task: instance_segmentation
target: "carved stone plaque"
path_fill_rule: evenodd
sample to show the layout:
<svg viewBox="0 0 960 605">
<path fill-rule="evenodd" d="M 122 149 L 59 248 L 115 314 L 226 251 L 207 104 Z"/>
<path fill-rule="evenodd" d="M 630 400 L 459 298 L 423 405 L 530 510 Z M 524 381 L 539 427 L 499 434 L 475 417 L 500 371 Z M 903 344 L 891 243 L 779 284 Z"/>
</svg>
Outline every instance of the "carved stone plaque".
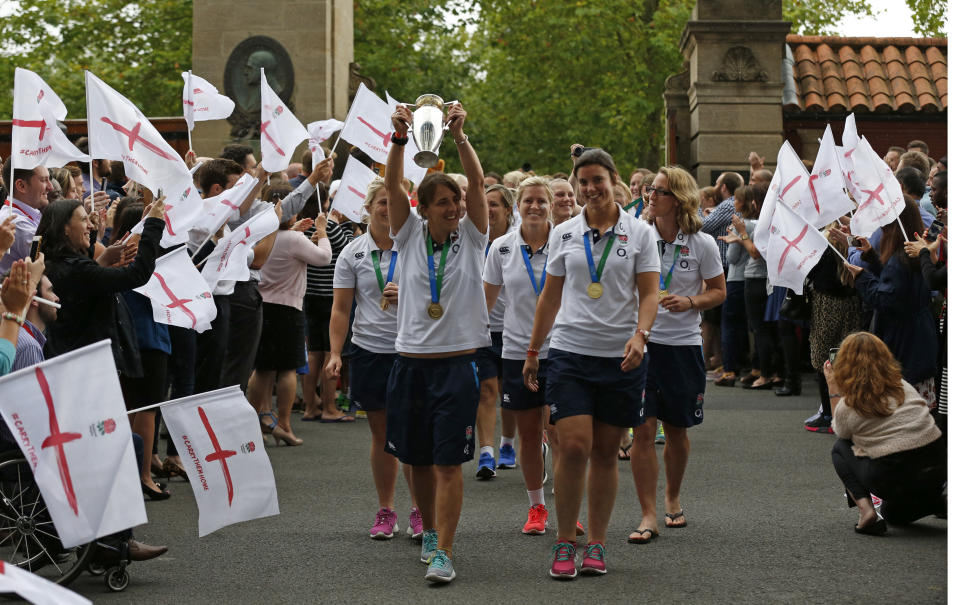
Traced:
<svg viewBox="0 0 960 605">
<path fill-rule="evenodd" d="M 733 46 L 726 51 L 722 61 L 721 69 L 713 73 L 712 80 L 717 81 L 742 82 L 751 82 L 755 81 L 764 82 L 768 80 L 768 74 L 762 68 L 750 48 L 743 46 Z"/>
<path fill-rule="evenodd" d="M 259 135 L 260 115 L 260 69 L 264 68 L 268 83 L 290 110 L 295 111 L 291 99 L 294 86 L 294 72 L 291 58 L 281 43 L 267 36 L 253 36 L 243 41 L 234 48 L 227 61 L 224 76 L 225 93 L 236 103 L 235 112 L 227 119 L 232 125 L 231 136 L 237 139 L 255 138 Z"/>
</svg>

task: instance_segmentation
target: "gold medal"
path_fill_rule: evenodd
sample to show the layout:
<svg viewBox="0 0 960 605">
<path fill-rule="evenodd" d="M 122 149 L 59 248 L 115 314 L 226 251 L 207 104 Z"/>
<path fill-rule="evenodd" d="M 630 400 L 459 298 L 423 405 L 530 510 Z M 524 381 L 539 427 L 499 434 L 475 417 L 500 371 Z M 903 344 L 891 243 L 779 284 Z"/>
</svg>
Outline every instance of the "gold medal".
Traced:
<svg viewBox="0 0 960 605">
<path fill-rule="evenodd" d="M 435 320 L 441 318 L 443 314 L 443 307 L 438 303 L 431 303 L 427 308 L 427 313 L 430 318 Z"/>
<path fill-rule="evenodd" d="M 382 296 L 380 300 L 380 307 L 383 311 L 387 310 L 389 306 L 389 302 L 385 296 Z"/>
<path fill-rule="evenodd" d="M 661 301 L 667 296 L 668 296 L 669 292 L 664 289 L 662 289 L 658 291 L 658 300 Z"/>
<path fill-rule="evenodd" d="M 593 299 L 599 299 L 603 293 L 603 289 L 602 285 L 598 282 L 592 282 L 588 286 L 586 291 L 589 297 Z"/>
</svg>

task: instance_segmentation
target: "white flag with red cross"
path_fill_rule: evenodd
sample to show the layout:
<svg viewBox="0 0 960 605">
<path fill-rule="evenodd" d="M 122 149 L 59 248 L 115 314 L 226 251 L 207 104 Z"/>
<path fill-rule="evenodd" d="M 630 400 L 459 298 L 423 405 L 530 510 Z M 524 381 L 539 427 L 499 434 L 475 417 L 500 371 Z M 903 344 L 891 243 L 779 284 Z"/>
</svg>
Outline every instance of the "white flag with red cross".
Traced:
<svg viewBox="0 0 960 605">
<path fill-rule="evenodd" d="M 210 83 L 201 77 L 188 72 L 182 72 L 184 83 L 182 98 L 184 116 L 189 130 L 193 130 L 195 122 L 228 118 L 234 111 L 235 105 L 233 100 L 222 94 Z"/>
<path fill-rule="evenodd" d="M 858 194 L 855 185 L 853 175 L 854 169 L 851 157 L 859 141 L 854 114 L 850 113 L 845 120 L 844 127 L 841 139 L 841 145 L 836 147 L 837 155 L 842 169 L 845 187 L 856 198 Z"/>
<path fill-rule="evenodd" d="M 199 511 L 199 536 L 202 537 L 230 524 L 279 514 L 276 485 L 272 468 L 263 443 L 258 416 L 237 385 L 168 402 L 161 407 L 163 418 L 189 477 Z"/>
<path fill-rule="evenodd" d="M 202 212 L 194 219 L 191 230 L 205 234 L 215 233 L 230 219 L 233 214 L 238 212 L 243 203 L 255 188 L 260 186 L 259 180 L 248 173 L 244 173 L 231 188 L 225 190 L 216 196 L 202 199 Z"/>
<path fill-rule="evenodd" d="M 865 138 L 862 137 L 850 157 L 853 165 L 853 174 L 859 205 L 850 223 L 851 234 L 868 238 L 876 230 L 897 219 L 905 207 L 905 203 L 901 187 L 891 169 L 872 148 Z"/>
<path fill-rule="evenodd" d="M 160 188 L 182 181 L 184 174 L 190 175 L 185 163 L 138 108 L 126 98 L 87 70 L 86 77 L 89 153 L 92 157 L 123 161 L 126 176 L 151 190 L 156 195 Z"/>
<path fill-rule="evenodd" d="M 313 122 L 307 125 L 308 137 L 308 145 L 312 155 L 312 162 L 314 167 L 318 165 L 325 157 L 322 145 L 333 133 L 342 129 L 344 125 L 343 121 L 333 119 L 319 121 Z"/>
<path fill-rule="evenodd" d="M 385 102 L 361 83 L 344 123 L 340 136 L 344 140 L 356 146 L 374 161 L 385 164 L 393 130 L 391 120 L 392 109 Z"/>
<path fill-rule="evenodd" d="M 184 175 L 181 181 L 169 187 L 165 187 L 162 193 L 165 197 L 163 218 L 165 225 L 160 243 L 161 247 L 168 248 L 187 242 L 189 238 L 189 231 L 196 223 L 204 212 L 204 202 L 189 173 Z M 142 234 L 145 218 L 130 230 L 135 234 Z"/>
<path fill-rule="evenodd" d="M 216 306 L 209 286 L 192 262 L 186 247 L 181 246 L 156 260 L 154 271 L 146 285 L 133 289 L 151 300 L 154 322 L 191 329 L 199 333 L 209 329 L 217 314 Z"/>
<path fill-rule="evenodd" d="M 37 73 L 17 67 L 15 71 L 13 108 L 11 138 L 11 154 L 13 167 L 19 169 L 31 169 L 42 165 L 50 167 L 61 167 L 72 161 L 89 162 L 89 156 L 83 153 L 73 145 L 59 127 L 56 121 L 65 119 L 68 111 L 61 100 Z"/>
<path fill-rule="evenodd" d="M 33 475 L 64 548 L 70 548 L 147 522 L 129 423 L 109 340 L 103 340 L 0 378 L 0 413 L 33 470 Z"/>
<path fill-rule="evenodd" d="M 777 165 L 766 194 L 757 223 L 754 236 L 754 242 L 761 253 L 765 253 L 769 237 L 769 230 L 779 201 L 791 208 L 801 208 L 805 196 L 809 194 L 809 190 L 800 183 L 808 183 L 809 175 L 804 166 L 788 141 L 784 141 L 778 153 Z"/>
<path fill-rule="evenodd" d="M 816 214 L 810 222 L 819 229 L 829 224 L 838 218 L 854 210 L 856 206 L 844 190 L 845 186 L 842 167 L 840 163 L 831 128 L 827 125 L 809 178 L 809 189 Z"/>
<path fill-rule="evenodd" d="M 797 293 L 801 293 L 804 279 L 809 272 L 817 263 L 829 244 L 824 236 L 808 222 L 782 202 L 774 202 L 775 207 L 770 224 L 767 228 L 768 240 L 764 257 L 767 264 L 768 277 L 772 285 L 789 287 Z"/>
<path fill-rule="evenodd" d="M 270 172 L 277 172 L 286 169 L 290 163 L 296 147 L 309 136 L 307 130 L 296 117 L 285 105 L 269 85 L 263 68 L 261 68 L 261 123 L 260 127 L 262 164 L 264 169 Z"/>
<path fill-rule="evenodd" d="M 91 601 L 80 595 L 68 589 L 31 572 L 6 562 L 0 560 L 0 593 L 15 593 L 28 602 L 38 605 L 89 605 Z"/>
<path fill-rule="evenodd" d="M 349 156 L 335 196 L 332 203 L 332 209 L 339 211 L 352 222 L 358 225 L 361 221 L 364 211 L 363 204 L 366 197 L 368 184 L 376 178 L 376 174 L 353 156 Z"/>
<path fill-rule="evenodd" d="M 245 281 L 250 277 L 247 261 L 248 252 L 262 239 L 279 229 L 279 220 L 274 209 L 268 209 L 258 213 L 233 231 L 221 238 L 206 260 L 201 273 L 212 291 L 219 280 Z"/>
</svg>

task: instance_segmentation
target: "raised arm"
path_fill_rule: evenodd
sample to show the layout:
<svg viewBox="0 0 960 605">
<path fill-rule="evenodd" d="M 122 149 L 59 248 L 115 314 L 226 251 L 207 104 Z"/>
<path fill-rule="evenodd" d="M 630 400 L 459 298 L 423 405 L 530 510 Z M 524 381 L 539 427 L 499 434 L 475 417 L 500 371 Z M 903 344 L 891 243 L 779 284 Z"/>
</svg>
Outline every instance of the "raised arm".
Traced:
<svg viewBox="0 0 960 605">
<path fill-rule="evenodd" d="M 241 203 L 239 209 L 236 211 L 238 216 L 242 218 L 249 212 L 251 206 L 256 199 L 260 192 L 263 184 L 267 182 L 268 174 L 264 169 L 262 163 L 257 166 L 255 176 L 258 180 L 260 184 L 259 186 L 252 188 L 246 199 Z"/>
<path fill-rule="evenodd" d="M 408 219 L 411 208 L 409 199 L 403 185 L 404 146 L 393 144 L 389 149 L 385 172 L 385 185 L 388 196 L 388 214 L 392 233 L 398 233 Z M 396 137 L 403 139 L 407 138 L 408 125 L 414 120 L 412 114 L 406 106 L 398 105 L 392 116 L 392 122 Z"/>
<path fill-rule="evenodd" d="M 457 146 L 462 166 L 468 181 L 466 199 L 467 215 L 481 233 L 487 232 L 489 218 L 487 205 L 484 189 L 484 182 L 483 170 L 479 159 L 463 130 L 467 113 L 458 102 L 449 111 L 448 115 L 450 131 Z"/>
</svg>

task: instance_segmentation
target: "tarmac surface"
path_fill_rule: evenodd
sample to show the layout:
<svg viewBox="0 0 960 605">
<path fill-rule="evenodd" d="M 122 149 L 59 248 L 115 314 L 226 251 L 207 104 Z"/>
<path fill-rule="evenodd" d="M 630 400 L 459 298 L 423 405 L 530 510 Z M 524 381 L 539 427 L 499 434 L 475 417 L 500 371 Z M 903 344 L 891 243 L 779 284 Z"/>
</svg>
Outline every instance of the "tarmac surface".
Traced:
<svg viewBox="0 0 960 605">
<path fill-rule="evenodd" d="M 464 465 L 465 491 L 464 506 L 453 554 L 457 577 L 451 585 L 432 586 L 424 580 L 425 566 L 419 562 L 419 545 L 404 535 L 410 496 L 402 479 L 398 480 L 397 496 L 401 533 L 389 541 L 373 541 L 367 536 L 377 507 L 368 461 L 369 431 L 364 420 L 341 425 L 294 421 L 296 433 L 306 441 L 302 447 L 268 446 L 279 492 L 280 515 L 227 527 L 201 539 L 197 537 L 197 510 L 190 486 L 177 478 L 171 483 L 172 499 L 147 503 L 149 524 L 135 530 L 139 540 L 171 547 L 164 557 L 130 566 L 131 584 L 124 593 L 109 593 L 100 578 L 84 574 L 69 586 L 97 603 L 516 603 L 731 603 L 940 603 L 947 599 L 947 521 L 929 517 L 879 538 L 855 534 L 856 510 L 847 508 L 842 488 L 829 460 L 834 436 L 803 431 L 801 422 L 817 409 L 816 386 L 806 374 L 803 397 L 777 398 L 771 393 L 707 386 L 704 424 L 690 431 L 692 450 L 681 496 L 689 527 L 668 530 L 660 519 L 660 537 L 648 545 L 629 545 L 625 539 L 641 518 L 628 462 L 621 463 L 618 497 L 607 536 L 607 575 L 559 583 L 548 576 L 551 545 L 554 541 L 552 479 L 546 486 L 550 523 L 546 536 L 521 535 L 528 504 L 519 469 L 498 471 L 498 477 L 485 483 L 475 479 L 475 462 Z M 662 509 L 662 465 L 659 504 Z"/>
</svg>

